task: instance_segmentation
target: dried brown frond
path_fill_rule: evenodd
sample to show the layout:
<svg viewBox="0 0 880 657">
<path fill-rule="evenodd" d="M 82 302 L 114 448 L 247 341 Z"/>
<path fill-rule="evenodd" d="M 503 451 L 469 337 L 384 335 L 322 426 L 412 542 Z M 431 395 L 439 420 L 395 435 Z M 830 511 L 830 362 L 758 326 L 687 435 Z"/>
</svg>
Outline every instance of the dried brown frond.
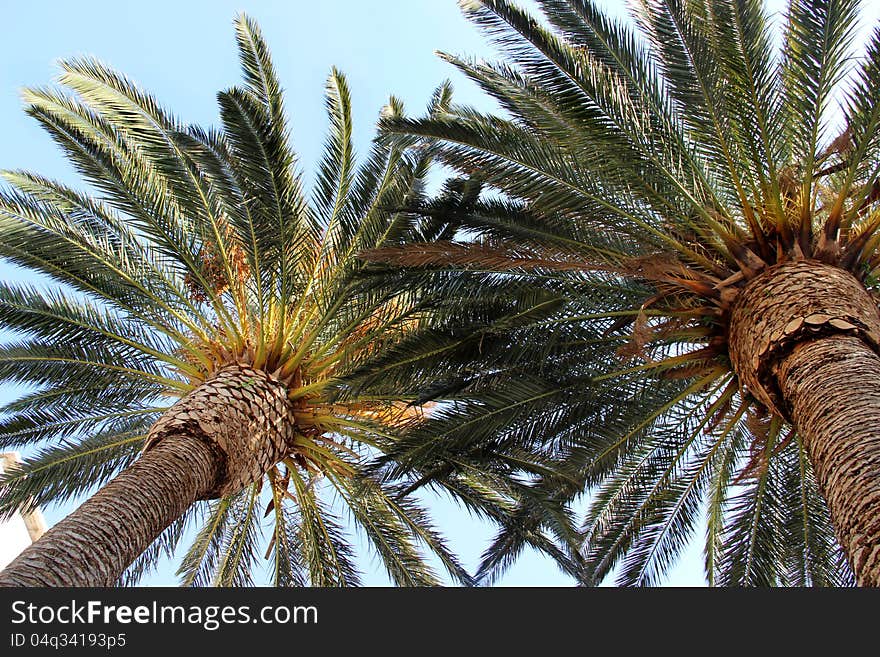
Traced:
<svg viewBox="0 0 880 657">
<path fill-rule="evenodd" d="M 733 421 L 733 417 L 729 417 L 733 406 L 733 395 L 725 397 L 721 404 L 715 411 L 705 426 L 703 430 L 705 434 L 712 434 L 721 424 L 724 420 Z M 728 387 L 737 385 L 732 380 Z"/>
<path fill-rule="evenodd" d="M 712 370 L 717 368 L 717 364 L 711 361 L 703 361 L 666 370 L 662 373 L 663 378 L 670 379 L 683 379 L 695 377 L 700 375 L 707 374 Z"/>
<path fill-rule="evenodd" d="M 720 281 L 716 278 L 703 272 L 688 267 L 673 257 L 659 254 L 654 256 L 645 256 L 631 259 L 625 264 L 623 272 L 627 275 L 656 283 L 665 283 L 673 287 L 664 291 L 668 293 L 677 289 L 691 292 L 700 296 L 711 299 L 718 298 L 719 293 L 716 287 Z"/>
<path fill-rule="evenodd" d="M 360 257 L 368 261 L 407 267 L 433 267 L 440 266 L 485 269 L 496 271 L 535 270 L 574 271 L 617 271 L 612 267 L 586 262 L 580 255 L 547 249 L 537 250 L 524 247 L 490 242 L 463 243 L 447 241 L 424 244 L 389 247 L 367 250 L 360 253 Z"/>
</svg>

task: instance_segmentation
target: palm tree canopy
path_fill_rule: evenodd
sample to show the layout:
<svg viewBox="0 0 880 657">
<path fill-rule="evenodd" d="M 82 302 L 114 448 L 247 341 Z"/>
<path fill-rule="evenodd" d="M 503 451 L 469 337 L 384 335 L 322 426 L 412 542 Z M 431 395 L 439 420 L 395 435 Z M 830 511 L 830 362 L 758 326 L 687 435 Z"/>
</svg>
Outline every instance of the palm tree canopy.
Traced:
<svg viewBox="0 0 880 657">
<path fill-rule="evenodd" d="M 227 363 L 241 363 L 285 381 L 296 409 L 297 438 L 290 456 L 240 492 L 194 505 L 129 568 L 122 582 L 132 583 L 175 549 L 188 526 L 198 529 L 177 571 L 184 584 L 248 585 L 265 552 L 274 585 L 355 585 L 360 578 L 351 538 L 339 513 L 345 508 L 396 585 L 434 585 L 442 581 L 423 554 L 426 549 L 457 583 L 472 583 L 416 499 L 402 495 L 400 486 L 366 473 L 364 464 L 393 445 L 401 428 L 420 419 L 422 411 L 410 393 L 350 389 L 343 382 L 347 371 L 420 326 L 432 314 L 431 297 L 359 281 L 359 250 L 443 235 L 418 217 L 396 210 L 421 199 L 431 153 L 406 151 L 407 140 L 376 140 L 363 165 L 355 163 L 349 90 L 344 76 L 334 69 L 327 82 L 326 103 L 331 125 L 311 195 L 304 192 L 288 132 L 281 89 L 257 25 L 244 15 L 234 22 L 244 84 L 218 93 L 222 128 L 208 130 L 181 122 L 126 77 L 87 57 L 63 61 L 58 87 L 25 90 L 26 110 L 47 130 L 93 189 L 85 193 L 27 171 L 4 171 L 9 188 L 0 192 L 0 256 L 49 280 L 49 286 L 0 283 L 0 323 L 19 337 L 0 348 L 0 380 L 26 385 L 30 391 L 4 407 L 0 419 L 0 449 L 30 446 L 32 456 L 3 479 L 0 512 L 68 500 L 106 481 L 137 457 L 149 428 L 174 401 L 192 391 Z M 438 88 L 428 113 L 442 110 L 449 102 L 448 87 Z M 392 98 L 384 114 L 399 117 L 404 108 Z M 264 537 L 263 517 L 272 521 Z"/>
<path fill-rule="evenodd" d="M 704 566 L 710 584 L 848 585 L 853 582 L 798 431 L 757 380 L 742 381 L 731 362 L 728 331 L 732 304 L 748 284 L 781 263 L 807 261 L 849 272 L 876 297 L 880 234 L 880 30 L 874 31 L 861 58 L 851 52 L 859 11 L 858 0 L 791 0 L 779 33 L 760 0 L 638 0 L 629 22 L 609 18 L 590 0 L 537 0 L 542 19 L 505 0 L 461 0 L 463 12 L 493 39 L 505 58 L 500 64 L 442 55 L 498 102 L 505 117 L 459 106 L 423 119 L 389 118 L 387 130 L 421 137 L 472 186 L 496 192 L 452 206 L 442 199 L 424 204 L 424 214 L 467 230 L 468 239 L 375 250 L 370 259 L 434 271 L 459 270 L 458 279 L 532 290 L 531 321 L 498 330 L 481 342 L 471 370 L 446 370 L 445 384 L 461 401 L 431 425 L 413 432 L 396 461 L 406 465 L 406 455 L 476 453 L 483 445 L 543 445 L 557 465 L 530 482 L 548 498 L 573 501 L 587 488 L 594 489 L 583 527 L 586 583 L 599 582 L 614 570 L 620 584 L 657 584 L 693 535 L 705 513 Z M 520 545 L 512 530 L 500 533 L 480 573 L 491 578 L 506 566 Z M 402 368 L 388 364 L 403 378 L 442 370 L 442 362 L 426 360 Z M 556 521 L 521 508 L 535 527 L 552 528 Z M 442 451 L 433 438 L 446 437 Z"/>
</svg>

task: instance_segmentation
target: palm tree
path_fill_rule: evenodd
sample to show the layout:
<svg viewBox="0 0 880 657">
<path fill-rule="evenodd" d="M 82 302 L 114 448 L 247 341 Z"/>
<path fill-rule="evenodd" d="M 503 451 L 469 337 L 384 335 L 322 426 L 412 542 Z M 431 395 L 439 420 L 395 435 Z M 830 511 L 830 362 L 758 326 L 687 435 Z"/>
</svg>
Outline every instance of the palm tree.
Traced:
<svg viewBox="0 0 880 657">
<path fill-rule="evenodd" d="M 42 124 L 97 193 L 89 195 L 27 171 L 5 172 L 11 190 L 0 193 L 0 256 L 48 279 L 50 286 L 0 283 L 0 322 L 20 338 L 0 348 L 0 378 L 28 386 L 30 391 L 2 409 L 1 446 L 44 446 L 2 480 L 1 512 L 66 500 L 113 479 L 0 573 L 0 585 L 105 585 L 134 582 L 164 554 L 173 552 L 189 524 L 202 523 L 178 570 L 183 584 L 249 585 L 259 560 L 262 517 L 272 516 L 266 552 L 272 583 L 279 585 L 355 585 L 359 580 L 353 545 L 327 494 L 332 492 L 367 538 L 396 585 L 433 585 L 442 582 L 420 549 L 431 551 L 456 582 L 472 582 L 418 504 L 392 483 L 364 471 L 368 460 L 394 443 L 396 431 L 420 419 L 423 408 L 404 394 L 381 395 L 343 385 L 345 372 L 420 326 L 431 314 L 430 295 L 402 294 L 385 286 L 359 282 L 359 249 L 431 237 L 431 227 L 395 209 L 420 198 L 431 153 L 408 153 L 405 140 L 376 140 L 364 165 L 355 165 L 349 92 L 344 76 L 334 70 L 326 84 L 330 129 L 312 197 L 305 197 L 289 143 L 281 91 L 266 46 L 254 21 L 241 15 L 235 25 L 245 84 L 219 93 L 222 131 L 184 125 L 125 77 L 88 58 L 62 62 L 61 89 L 27 89 L 28 113 Z M 449 101 L 447 88 L 439 88 L 430 109 L 439 112 Z M 384 113 L 396 117 L 403 107 L 393 98 Z"/>
<path fill-rule="evenodd" d="M 412 434 L 399 462 L 445 436 L 452 452 L 474 452 L 483 441 L 554 444 L 559 470 L 534 483 L 564 501 L 595 485 L 583 528 L 584 582 L 598 582 L 615 569 L 620 584 L 655 584 L 689 541 L 705 512 L 705 568 L 711 585 L 880 585 L 880 315 L 877 308 L 880 222 L 880 30 L 875 30 L 862 57 L 851 57 L 860 4 L 855 0 L 790 0 L 780 35 L 760 0 L 642 0 L 634 4 L 633 23 L 607 17 L 592 0 L 539 0 L 543 22 L 506 0 L 462 0 L 463 11 L 495 40 L 507 61 L 495 64 L 443 55 L 498 102 L 506 118 L 460 106 L 421 120 L 390 118 L 387 129 L 425 138 L 443 162 L 498 193 L 464 207 L 428 203 L 422 211 L 468 229 L 471 239 L 376 251 L 369 257 L 411 267 L 457 268 L 555 296 L 558 303 L 531 323 L 481 344 L 480 361 L 466 374 L 447 369 L 446 384 L 463 398 L 461 409 Z M 480 571 L 487 577 L 506 564 L 511 536 L 500 535 Z M 457 427 L 483 419 L 478 435 L 468 437 Z"/>
</svg>

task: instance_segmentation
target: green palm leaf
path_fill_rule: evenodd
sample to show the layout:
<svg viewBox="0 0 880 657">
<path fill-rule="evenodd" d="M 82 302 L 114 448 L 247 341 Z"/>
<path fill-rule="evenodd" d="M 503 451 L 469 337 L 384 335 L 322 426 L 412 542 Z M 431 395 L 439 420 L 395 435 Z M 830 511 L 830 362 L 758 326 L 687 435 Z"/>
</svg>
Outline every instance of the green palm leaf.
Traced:
<svg viewBox="0 0 880 657">
<path fill-rule="evenodd" d="M 357 585 L 361 579 L 349 524 L 361 530 L 395 585 L 438 585 L 446 581 L 427 561 L 434 554 L 452 582 L 474 583 L 423 510 L 396 481 L 375 479 L 374 461 L 393 449 L 405 429 L 422 421 L 421 390 L 413 385 L 383 386 L 356 375 L 366 363 L 453 316 L 454 310 L 422 280 L 397 288 L 371 273 L 359 252 L 454 235 L 456 229 L 408 209 L 426 201 L 425 186 L 434 151 L 414 148 L 413 139 L 378 136 L 362 164 L 355 158 L 350 92 L 344 74 L 334 69 L 328 78 L 326 100 L 330 129 L 312 193 L 303 193 L 279 83 L 257 23 L 242 14 L 234 23 L 244 82 L 219 93 L 220 127 L 188 125 L 127 77 L 88 57 L 63 60 L 57 86 L 25 91 L 27 110 L 50 134 L 92 188 L 88 194 L 26 170 L 4 172 L 9 189 L 0 190 L 0 257 L 45 277 L 46 285 L 0 284 L 0 323 L 13 333 L 0 348 L 0 380 L 26 386 L 26 392 L 0 410 L 0 446 L 31 449 L 25 464 L 5 476 L 0 487 L 0 512 L 8 515 L 20 507 L 66 502 L 109 480 L 137 458 L 155 421 L 187 399 L 224 368 L 248 366 L 283 384 L 290 408 L 289 452 L 241 491 L 211 502 L 199 499 L 119 576 L 118 583 L 133 584 L 188 540 L 177 571 L 183 585 L 252 586 L 264 570 L 275 585 Z M 431 117 L 451 109 L 450 88 L 442 84 L 427 107 Z M 384 115 L 403 118 L 403 106 L 392 97 Z"/>
<path fill-rule="evenodd" d="M 585 563 L 572 575 L 594 585 L 614 573 L 620 585 L 657 585 L 705 521 L 705 572 L 712 585 L 849 585 L 855 580 L 840 543 L 841 520 L 826 501 L 833 464 L 819 470 L 815 441 L 834 439 L 815 426 L 800 426 L 787 401 L 771 404 L 761 385 L 784 387 L 776 365 L 767 365 L 765 384 L 750 378 L 749 368 L 780 362 L 816 336 L 798 333 L 804 319 L 765 337 L 767 346 L 790 340 L 773 355 L 748 353 L 733 329 L 743 308 L 776 290 L 767 281 L 791 267 L 837 267 L 859 286 L 866 312 L 874 313 L 879 220 L 877 216 L 875 118 L 876 33 L 857 67 L 849 60 L 858 2 L 793 0 L 784 19 L 782 48 L 762 2 L 643 0 L 633 4 L 632 21 L 615 21 L 590 0 L 539 0 L 540 18 L 507 0 L 461 1 L 463 12 L 501 50 L 502 62 L 491 63 L 441 55 L 496 100 L 503 112 L 491 114 L 458 105 L 440 116 L 386 118 L 382 126 L 393 136 L 416 139 L 457 174 L 436 197 L 412 205 L 412 210 L 455 229 L 454 239 L 389 247 L 366 253 L 377 275 L 393 275 L 406 286 L 429 280 L 434 290 L 462 305 L 461 324 L 438 324 L 364 366 L 358 380 L 414 381 L 451 402 L 397 442 L 383 466 L 390 476 L 408 475 L 419 485 L 450 477 L 478 459 L 498 467 L 512 447 L 539 451 L 556 477 L 508 463 L 507 475 L 522 478 L 530 495 L 552 506 L 521 505 L 516 525 L 499 532 L 483 573 L 501 572 L 522 551 L 529 528 L 544 528 L 590 493 L 580 550 Z M 753 336 L 790 302 L 813 303 L 813 297 L 792 287 L 747 323 Z M 464 300 L 469 294 L 490 300 L 493 312 L 482 316 Z M 552 538 L 563 568 L 571 564 L 563 531 Z M 842 115 L 833 116 L 835 99 L 842 99 Z M 460 191 L 465 184 L 477 191 L 466 199 Z"/>
</svg>

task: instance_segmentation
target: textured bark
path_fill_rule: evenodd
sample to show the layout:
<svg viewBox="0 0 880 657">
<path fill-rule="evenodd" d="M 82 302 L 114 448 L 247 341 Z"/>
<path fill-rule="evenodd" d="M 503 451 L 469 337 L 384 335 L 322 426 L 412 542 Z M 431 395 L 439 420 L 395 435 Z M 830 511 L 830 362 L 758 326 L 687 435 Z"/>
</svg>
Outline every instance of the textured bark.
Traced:
<svg viewBox="0 0 880 657">
<path fill-rule="evenodd" d="M 828 505 L 837 536 L 846 553 L 861 586 L 880 586 L 880 384 L 880 358 L 856 336 L 832 336 L 807 342 L 794 348 L 779 366 L 778 375 L 780 389 L 791 407 L 793 419 L 804 441 L 821 491 Z"/>
<path fill-rule="evenodd" d="M 287 396 L 287 386 L 263 371 L 240 365 L 231 365 L 220 370 L 211 378 L 168 410 L 151 429 L 145 449 L 149 450 L 170 437 L 184 435 L 197 437 L 213 445 L 223 456 L 223 471 L 215 489 L 207 493 L 207 497 L 221 497 L 241 490 L 244 486 L 257 480 L 273 465 L 289 454 L 295 430 L 293 410 Z"/>
<path fill-rule="evenodd" d="M 840 542 L 861 586 L 880 586 L 880 386 L 880 356 L 880 314 L 871 295 L 849 271 L 809 259 L 776 265 L 749 282 L 733 305 L 728 335 L 731 363 L 741 383 L 758 401 L 794 424 L 805 445 Z"/>
<path fill-rule="evenodd" d="M 215 487 L 221 458 L 209 444 L 191 437 L 179 436 L 153 449 L 120 474 L 66 518 L 53 527 L 38 541 L 26 549 L 0 573 L 0 586 L 112 586 L 124 570 L 161 532 L 196 500 Z"/>
<path fill-rule="evenodd" d="M 880 314 L 871 296 L 852 274 L 843 269 L 813 260 L 787 261 L 770 268 L 754 279 L 742 290 L 731 311 L 728 340 L 731 363 L 743 386 L 759 401 L 777 414 L 790 419 L 786 405 L 777 386 L 774 368 L 797 344 L 826 335 L 841 334 L 858 335 L 874 352 L 880 348 Z"/>
<path fill-rule="evenodd" d="M 286 385 L 264 372 L 236 364 L 222 369 L 166 412 L 150 430 L 142 457 L 20 555 L 0 575 L 0 586 L 112 586 L 128 565 L 173 521 L 197 500 L 231 495 L 261 477 L 269 468 L 289 454 L 295 427 Z"/>
</svg>

